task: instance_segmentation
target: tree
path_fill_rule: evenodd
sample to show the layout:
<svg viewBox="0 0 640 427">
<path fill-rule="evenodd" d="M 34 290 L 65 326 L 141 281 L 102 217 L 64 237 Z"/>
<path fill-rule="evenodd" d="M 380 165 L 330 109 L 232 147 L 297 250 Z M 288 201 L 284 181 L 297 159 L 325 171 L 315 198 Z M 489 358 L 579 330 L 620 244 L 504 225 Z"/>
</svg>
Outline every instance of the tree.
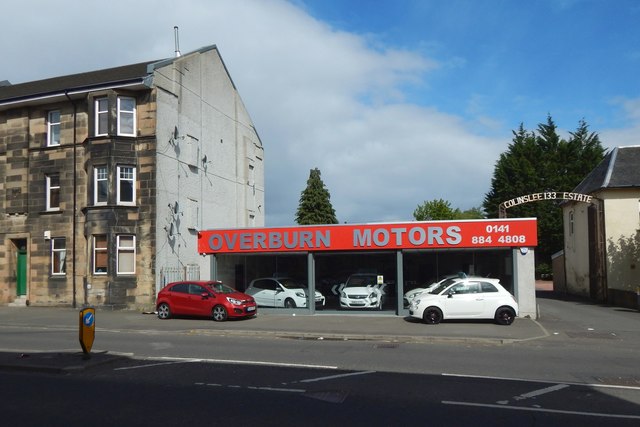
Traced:
<svg viewBox="0 0 640 427">
<path fill-rule="evenodd" d="M 482 207 L 473 207 L 473 208 L 460 212 L 460 214 L 454 219 L 482 219 L 486 217 L 484 214 Z"/>
<path fill-rule="evenodd" d="M 517 131 L 513 131 L 514 137 L 506 152 L 501 154 L 495 167 L 490 190 L 485 196 L 483 206 L 489 217 L 498 217 L 500 203 L 522 195 L 541 192 L 561 192 L 573 190 L 589 172 L 593 170 L 604 157 L 605 152 L 596 133 L 590 132 L 585 121 L 581 120 L 576 131 L 571 133 L 568 141 L 559 137 L 554 121 L 548 115 L 546 123 L 538 125 L 537 132 L 528 132 L 521 124 Z M 536 263 L 537 267 L 550 263 L 551 255 L 563 248 L 562 213 L 557 200 L 548 200 L 531 203 L 522 204 L 509 209 L 508 215 L 512 217 L 536 217 L 538 221 L 538 247 L 536 251 Z"/>
<path fill-rule="evenodd" d="M 415 209 L 413 215 L 417 221 L 434 220 L 476 219 L 485 218 L 480 207 L 476 207 L 463 212 L 457 208 L 455 209 L 451 208 L 450 202 L 442 199 L 434 200 L 430 201 L 426 201 Z"/>
<path fill-rule="evenodd" d="M 451 203 L 442 199 L 437 199 L 439 200 L 427 201 L 417 207 L 413 214 L 414 218 L 418 221 L 433 220 L 446 220 L 453 219 L 455 215 L 455 211 L 451 207 Z"/>
<path fill-rule="evenodd" d="M 302 191 L 295 219 L 297 224 L 302 225 L 325 224 L 338 224 L 335 212 L 330 201 L 330 195 L 321 178 L 321 174 L 320 169 L 316 168 L 310 170 L 310 175 L 307 181 L 307 187 Z"/>
</svg>

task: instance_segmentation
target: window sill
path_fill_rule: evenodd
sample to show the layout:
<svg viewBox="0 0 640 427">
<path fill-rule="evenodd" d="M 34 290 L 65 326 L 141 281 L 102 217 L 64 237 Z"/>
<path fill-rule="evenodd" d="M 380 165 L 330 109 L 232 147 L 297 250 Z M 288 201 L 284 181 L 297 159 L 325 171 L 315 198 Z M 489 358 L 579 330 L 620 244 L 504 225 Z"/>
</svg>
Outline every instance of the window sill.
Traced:
<svg viewBox="0 0 640 427">
<path fill-rule="evenodd" d="M 88 211 L 98 210 L 111 209 L 138 209 L 141 207 L 137 205 L 119 205 L 107 204 L 105 205 L 93 205 L 84 207 L 80 210 L 84 213 Z"/>
<path fill-rule="evenodd" d="M 64 213 L 64 210 L 58 209 L 60 210 L 50 210 L 40 211 L 39 214 L 42 215 L 48 215 L 59 214 Z"/>
</svg>

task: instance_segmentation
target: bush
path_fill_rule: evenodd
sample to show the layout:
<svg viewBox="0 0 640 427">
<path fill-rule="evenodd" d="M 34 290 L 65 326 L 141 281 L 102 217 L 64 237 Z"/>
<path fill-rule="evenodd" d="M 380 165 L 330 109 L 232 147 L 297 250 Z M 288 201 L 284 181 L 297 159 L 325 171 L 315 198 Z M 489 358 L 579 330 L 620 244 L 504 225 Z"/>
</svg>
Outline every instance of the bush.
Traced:
<svg viewBox="0 0 640 427">
<path fill-rule="evenodd" d="M 546 280 L 552 280 L 553 276 L 551 267 L 549 264 L 545 263 L 540 263 L 540 264 L 536 266 L 536 277 L 537 279 Z"/>
</svg>

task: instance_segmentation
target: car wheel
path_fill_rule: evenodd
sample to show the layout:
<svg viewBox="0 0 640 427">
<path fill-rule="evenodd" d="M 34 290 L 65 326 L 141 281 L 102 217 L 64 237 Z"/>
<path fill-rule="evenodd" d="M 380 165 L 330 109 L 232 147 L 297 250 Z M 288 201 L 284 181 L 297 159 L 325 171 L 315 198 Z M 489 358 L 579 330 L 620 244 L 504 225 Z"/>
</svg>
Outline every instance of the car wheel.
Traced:
<svg viewBox="0 0 640 427">
<path fill-rule="evenodd" d="M 284 303 L 284 307 L 287 308 L 296 308 L 296 303 L 291 298 L 287 298 Z"/>
<path fill-rule="evenodd" d="M 220 305 L 216 305 L 212 310 L 212 317 L 214 321 L 224 321 L 227 319 L 228 315 L 226 310 L 224 306 Z"/>
<path fill-rule="evenodd" d="M 431 324 L 436 324 L 440 323 L 443 317 L 442 313 L 440 309 L 436 307 L 427 307 L 424 311 L 423 315 L 423 319 L 426 323 Z"/>
<path fill-rule="evenodd" d="M 515 318 L 515 312 L 509 307 L 500 307 L 495 314 L 495 320 L 497 324 L 504 325 L 510 325 L 514 322 Z"/>
<path fill-rule="evenodd" d="M 157 315 L 159 319 L 169 319 L 171 316 L 171 311 L 169 305 L 166 303 L 162 303 L 158 305 L 157 310 Z"/>
</svg>

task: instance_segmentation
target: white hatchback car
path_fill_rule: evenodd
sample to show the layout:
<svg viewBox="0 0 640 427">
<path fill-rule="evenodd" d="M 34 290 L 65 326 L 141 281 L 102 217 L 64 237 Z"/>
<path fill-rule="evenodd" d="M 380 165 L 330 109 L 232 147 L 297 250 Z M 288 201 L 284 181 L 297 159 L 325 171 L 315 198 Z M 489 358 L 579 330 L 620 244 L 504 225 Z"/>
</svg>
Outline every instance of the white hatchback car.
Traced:
<svg viewBox="0 0 640 427">
<path fill-rule="evenodd" d="M 443 283 L 430 291 L 422 293 L 411 302 L 409 309 L 410 316 L 421 319 L 430 324 L 436 324 L 445 319 L 493 319 L 500 325 L 511 325 L 518 314 L 518 305 L 512 294 L 501 286 L 498 279 L 484 278 L 461 278 L 448 283 Z"/>
<path fill-rule="evenodd" d="M 308 290 L 305 285 L 294 279 L 286 277 L 266 278 L 253 279 L 249 286 L 244 292 L 253 297 L 259 306 L 292 308 L 301 307 L 307 307 L 307 300 Z M 316 307 L 320 308 L 325 306 L 325 298 L 320 292 L 316 291 L 314 299 Z"/>
</svg>

